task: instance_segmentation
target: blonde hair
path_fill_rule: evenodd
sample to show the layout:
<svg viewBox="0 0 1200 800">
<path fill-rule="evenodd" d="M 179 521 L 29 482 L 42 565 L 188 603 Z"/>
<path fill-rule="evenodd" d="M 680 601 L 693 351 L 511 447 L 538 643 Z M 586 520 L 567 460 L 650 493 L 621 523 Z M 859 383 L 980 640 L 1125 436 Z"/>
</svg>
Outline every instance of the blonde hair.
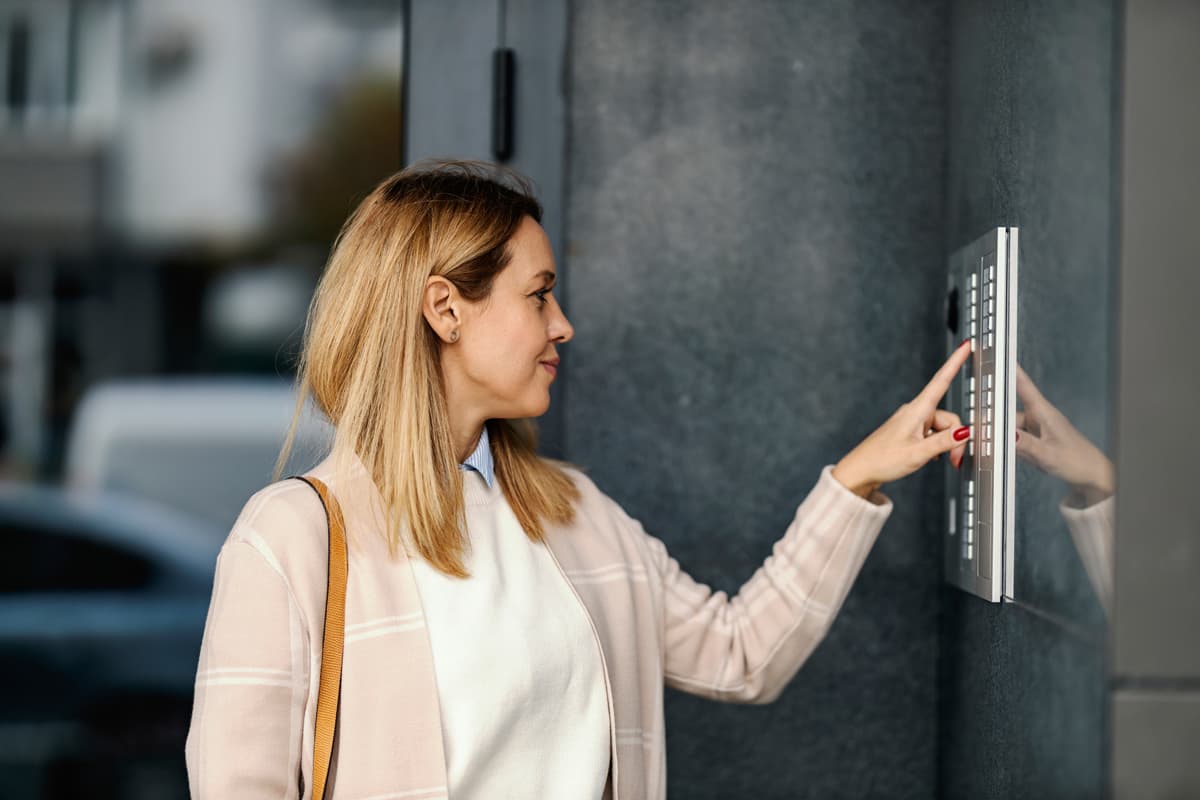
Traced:
<svg viewBox="0 0 1200 800">
<path fill-rule="evenodd" d="M 526 215 L 540 222 L 542 212 L 527 179 L 510 170 L 478 161 L 422 161 L 393 175 L 375 188 L 349 217 L 339 235 L 310 305 L 298 367 L 298 404 L 274 474 L 278 480 L 290 454 L 305 403 L 309 396 L 334 425 L 335 470 L 346 469 L 348 448 L 364 463 L 381 496 L 390 555 L 402 544 L 401 527 L 408 527 L 415 550 L 438 570 L 450 576 L 469 577 L 462 558 L 467 545 L 462 473 L 454 450 L 440 362 L 441 342 L 423 316 L 422 301 L 428 277 L 438 275 L 448 279 L 469 302 L 484 300 L 511 257 L 506 245 Z M 580 491 L 562 468 L 568 463 L 538 456 L 536 428 L 531 420 L 494 419 L 486 421 L 497 479 L 514 514 L 531 540 L 542 541 L 545 523 L 570 524 Z"/>
</svg>

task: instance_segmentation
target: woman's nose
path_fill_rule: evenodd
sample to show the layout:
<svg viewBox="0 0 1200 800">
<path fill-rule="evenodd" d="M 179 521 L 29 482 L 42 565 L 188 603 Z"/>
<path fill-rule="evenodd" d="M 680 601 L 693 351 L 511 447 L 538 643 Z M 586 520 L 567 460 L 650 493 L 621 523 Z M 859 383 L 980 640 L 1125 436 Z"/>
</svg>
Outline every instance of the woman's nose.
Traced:
<svg viewBox="0 0 1200 800">
<path fill-rule="evenodd" d="M 561 308 L 559 308 L 558 318 L 553 329 L 553 338 L 557 341 L 564 343 L 573 338 L 573 327 L 565 315 L 561 312 Z"/>
</svg>

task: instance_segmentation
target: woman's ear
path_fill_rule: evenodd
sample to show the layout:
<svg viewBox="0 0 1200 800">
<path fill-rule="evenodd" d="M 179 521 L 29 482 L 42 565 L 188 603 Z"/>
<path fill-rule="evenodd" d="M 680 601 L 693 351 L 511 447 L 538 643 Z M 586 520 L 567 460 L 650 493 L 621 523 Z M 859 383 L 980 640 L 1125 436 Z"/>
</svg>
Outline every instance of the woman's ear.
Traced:
<svg viewBox="0 0 1200 800">
<path fill-rule="evenodd" d="M 428 323 L 438 336 L 445 342 L 454 341 L 457 337 L 452 338 L 452 332 L 457 331 L 462 321 L 458 312 L 459 297 L 456 287 L 444 277 L 435 275 L 428 278 L 423 295 L 422 311 Z"/>
</svg>

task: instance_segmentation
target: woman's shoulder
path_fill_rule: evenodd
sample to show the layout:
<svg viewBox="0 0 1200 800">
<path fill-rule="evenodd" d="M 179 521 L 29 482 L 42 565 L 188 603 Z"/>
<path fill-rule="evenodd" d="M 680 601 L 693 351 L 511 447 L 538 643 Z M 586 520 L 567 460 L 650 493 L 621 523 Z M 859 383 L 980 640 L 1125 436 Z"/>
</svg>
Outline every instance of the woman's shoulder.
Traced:
<svg viewBox="0 0 1200 800">
<path fill-rule="evenodd" d="M 576 510 L 581 513 L 586 520 L 593 525 L 600 521 L 605 521 L 613 524 L 619 528 L 628 528 L 638 524 L 616 500 L 604 491 L 583 467 L 572 463 L 559 461 L 554 463 L 573 483 L 579 492 L 579 497 L 576 503 Z"/>
<path fill-rule="evenodd" d="M 602 507 L 608 503 L 614 502 L 604 493 L 587 473 L 585 468 L 571 462 L 547 458 L 542 459 L 564 474 L 574 485 L 579 495 L 576 506 L 580 508 Z"/>
<path fill-rule="evenodd" d="M 232 527 L 225 546 L 243 543 L 258 551 L 278 568 L 297 559 L 326 558 L 328 529 L 324 506 L 314 489 L 299 479 L 291 478 L 271 483 L 256 492 L 247 500 Z"/>
</svg>

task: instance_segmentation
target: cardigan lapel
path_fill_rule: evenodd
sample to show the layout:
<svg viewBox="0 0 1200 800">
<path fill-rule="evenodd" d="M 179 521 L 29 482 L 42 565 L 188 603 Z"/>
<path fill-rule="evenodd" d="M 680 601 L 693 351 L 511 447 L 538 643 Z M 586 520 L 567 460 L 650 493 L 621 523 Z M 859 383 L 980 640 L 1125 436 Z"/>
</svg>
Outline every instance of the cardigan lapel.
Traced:
<svg viewBox="0 0 1200 800">
<path fill-rule="evenodd" d="M 343 776 L 342 785 L 355 796 L 410 792 L 414 798 L 446 797 L 448 784 L 441 715 L 432 651 L 425 614 L 408 555 L 399 547 L 394 558 L 389 555 L 384 534 L 381 497 L 362 462 L 353 456 L 347 480 L 331 487 L 343 508 L 350 548 L 346 608 L 346 643 L 343 660 L 343 685 L 335 758 L 343 746 L 357 763 L 369 763 L 379 770 L 382 786 L 359 786 L 359 776 Z M 333 476 L 331 457 L 312 471 Z"/>
<path fill-rule="evenodd" d="M 603 634 L 597 623 L 597 612 L 602 611 L 589 594 L 586 598 L 569 575 L 568 568 L 578 568 L 580 560 L 578 546 L 580 538 L 578 534 L 565 533 L 552 525 L 548 525 L 545 530 L 544 543 L 562 577 L 579 602 L 589 622 L 601 659 L 601 665 L 608 708 L 610 743 L 610 769 L 604 792 L 603 800 L 619 800 L 619 774 L 616 707 L 612 682 L 612 673 L 609 662 L 610 655 L 606 651 L 605 639 L 611 638 Z"/>
</svg>

